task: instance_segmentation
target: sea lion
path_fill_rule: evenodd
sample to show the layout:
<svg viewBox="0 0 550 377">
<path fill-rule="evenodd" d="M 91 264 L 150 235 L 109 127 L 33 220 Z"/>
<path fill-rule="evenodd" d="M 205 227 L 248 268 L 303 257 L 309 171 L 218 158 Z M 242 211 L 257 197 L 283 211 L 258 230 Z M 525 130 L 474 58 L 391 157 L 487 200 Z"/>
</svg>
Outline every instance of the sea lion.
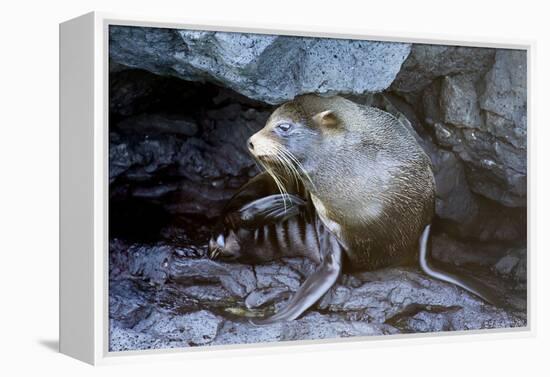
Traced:
<svg viewBox="0 0 550 377">
<path fill-rule="evenodd" d="M 309 276 L 285 307 L 273 316 L 257 323 L 264 323 L 295 319 L 317 300 L 333 285 L 341 271 L 344 254 L 349 270 L 370 270 L 404 264 L 419 256 L 421 269 L 429 275 L 456 284 L 491 302 L 491 297 L 471 282 L 432 267 L 427 260 L 428 239 L 435 206 L 435 183 L 430 160 L 407 128 L 393 116 L 379 109 L 360 105 L 338 96 L 322 97 L 315 95 L 303 95 L 277 108 L 269 118 L 265 126 L 248 140 L 248 147 L 252 155 L 266 170 L 280 191 L 278 202 L 287 202 L 291 215 L 283 219 L 279 215 L 265 216 L 277 195 L 269 190 L 262 194 L 249 196 L 239 209 L 261 207 L 262 219 L 277 234 L 279 228 L 293 220 L 300 203 L 288 193 L 287 187 L 293 179 L 306 191 L 302 197 L 313 214 L 306 219 L 312 226 L 311 235 L 317 238 L 317 249 L 310 242 L 311 251 L 306 256 L 317 254 L 319 266 L 315 273 Z M 221 240 L 225 247 L 211 241 L 211 249 L 227 249 L 228 243 L 248 242 L 245 254 L 240 247 L 240 255 L 253 253 L 254 244 L 259 255 L 266 254 L 265 242 L 259 242 L 250 232 L 243 234 L 233 233 Z M 285 244 L 281 246 L 287 252 L 291 251 L 293 244 Z M 266 226 L 260 222 L 258 228 Z"/>
</svg>

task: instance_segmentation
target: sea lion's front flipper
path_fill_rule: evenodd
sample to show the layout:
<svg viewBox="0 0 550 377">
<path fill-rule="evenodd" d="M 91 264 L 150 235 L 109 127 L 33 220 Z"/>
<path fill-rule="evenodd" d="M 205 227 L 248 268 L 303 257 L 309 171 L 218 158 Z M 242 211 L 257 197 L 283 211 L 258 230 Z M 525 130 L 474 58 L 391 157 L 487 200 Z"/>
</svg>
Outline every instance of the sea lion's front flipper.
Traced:
<svg viewBox="0 0 550 377">
<path fill-rule="evenodd" d="M 262 226 L 269 223 L 273 223 L 285 221 L 299 214 L 306 205 L 306 201 L 296 195 L 290 194 L 286 195 L 274 194 L 253 201 L 241 207 L 233 216 L 237 215 L 240 226 L 255 228 Z"/>
<path fill-rule="evenodd" d="M 335 236 L 327 231 L 320 235 L 320 242 L 321 252 L 323 259 L 317 270 L 305 280 L 303 284 L 294 295 L 281 310 L 272 316 L 264 319 L 258 319 L 250 320 L 251 324 L 262 325 L 274 323 L 280 321 L 290 321 L 295 319 L 322 297 L 333 285 L 336 281 L 341 272 L 343 248 Z"/>
</svg>

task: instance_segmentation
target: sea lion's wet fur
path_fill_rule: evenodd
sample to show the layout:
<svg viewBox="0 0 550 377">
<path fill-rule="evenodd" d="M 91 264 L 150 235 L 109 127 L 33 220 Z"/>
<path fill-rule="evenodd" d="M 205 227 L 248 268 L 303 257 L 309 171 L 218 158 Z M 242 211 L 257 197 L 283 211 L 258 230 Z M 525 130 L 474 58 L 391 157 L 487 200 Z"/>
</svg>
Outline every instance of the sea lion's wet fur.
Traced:
<svg viewBox="0 0 550 377">
<path fill-rule="evenodd" d="M 274 145 L 287 150 L 301 163 L 308 177 L 301 176 L 303 183 L 314 199 L 315 207 L 326 224 L 343 241 L 348 260 L 347 267 L 358 270 L 371 270 L 412 261 L 417 252 L 418 240 L 426 225 L 430 224 L 434 212 L 435 186 L 430 160 L 406 127 L 390 114 L 371 107 L 362 106 L 340 97 L 321 97 L 314 95 L 305 95 L 281 106 L 270 116 L 265 127 L 251 138 L 254 148 L 253 153 L 261 159 L 263 154 L 274 153 Z M 295 133 L 287 138 L 279 137 L 272 129 L 282 122 L 292 123 L 296 128 Z M 315 119 L 316 115 L 329 111 L 331 120 L 327 126 Z M 281 169 L 273 165 L 274 170 Z"/>
</svg>

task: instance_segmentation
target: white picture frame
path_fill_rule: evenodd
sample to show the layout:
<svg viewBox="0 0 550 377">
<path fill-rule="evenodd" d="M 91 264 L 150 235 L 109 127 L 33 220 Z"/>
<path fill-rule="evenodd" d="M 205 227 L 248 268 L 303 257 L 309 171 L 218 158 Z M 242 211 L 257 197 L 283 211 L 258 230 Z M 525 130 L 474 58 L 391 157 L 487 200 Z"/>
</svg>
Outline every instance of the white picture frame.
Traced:
<svg viewBox="0 0 550 377">
<path fill-rule="evenodd" d="M 528 62 L 528 113 L 530 114 L 530 100 L 533 42 L 527 41 L 445 38 L 415 34 L 368 32 L 361 30 L 329 30 L 318 28 L 296 26 L 266 25 L 221 23 L 196 25 L 182 20 L 136 17 L 124 15 L 93 12 L 60 24 L 60 352 L 91 364 L 104 364 L 158 358 L 206 357 L 269 352 L 290 352 L 297 346 L 309 349 L 364 347 L 377 346 L 383 342 L 395 342 L 399 344 L 448 341 L 473 340 L 487 337 L 498 338 L 534 336 L 533 301 L 533 253 L 528 246 L 527 306 L 528 316 L 527 327 L 514 329 L 498 329 L 461 332 L 363 337 L 314 341 L 299 341 L 249 345 L 239 345 L 123 352 L 109 352 L 108 343 L 108 114 L 108 25 L 146 26 L 198 30 L 208 30 L 372 40 L 518 49 L 526 50 Z M 531 117 L 528 117 L 528 129 L 532 130 Z M 528 140 L 528 154 L 532 143 Z M 527 139 L 533 138 L 530 131 Z"/>
</svg>

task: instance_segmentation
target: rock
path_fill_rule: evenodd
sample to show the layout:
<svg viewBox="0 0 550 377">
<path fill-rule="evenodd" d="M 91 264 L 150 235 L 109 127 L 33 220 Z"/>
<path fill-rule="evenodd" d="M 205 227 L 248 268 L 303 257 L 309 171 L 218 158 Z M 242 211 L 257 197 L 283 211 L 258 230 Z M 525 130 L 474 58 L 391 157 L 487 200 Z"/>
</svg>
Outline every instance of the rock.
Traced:
<svg viewBox="0 0 550 377">
<path fill-rule="evenodd" d="M 398 331 L 391 326 L 383 324 L 375 324 L 359 321 L 348 320 L 337 315 L 324 315 L 316 312 L 312 312 L 294 321 L 277 323 L 259 327 L 247 323 L 231 322 L 227 321 L 224 326 L 220 331 L 220 336 L 211 344 L 240 344 L 298 340 L 329 339 L 357 336 L 365 336 L 393 334 Z"/>
<path fill-rule="evenodd" d="M 231 293 L 225 289 L 221 286 L 214 284 L 204 284 L 202 285 L 195 285 L 178 287 L 178 294 L 182 294 L 191 298 L 200 303 L 209 303 L 219 305 L 217 304 L 223 305 L 228 303 L 228 297 L 231 297 Z"/>
<path fill-rule="evenodd" d="M 506 251 L 500 245 L 489 242 L 482 242 L 462 241 L 455 239 L 444 233 L 432 235 L 432 239 L 431 256 L 436 260 L 456 266 L 476 266 L 491 267 L 503 256 Z"/>
<path fill-rule="evenodd" d="M 471 224 L 477 217 L 479 210 L 478 202 L 470 190 L 464 169 L 462 164 L 454 153 L 441 149 L 437 149 L 431 153 L 431 157 L 436 185 L 436 213 L 440 218 L 450 220 L 454 222 L 459 226 Z"/>
<path fill-rule="evenodd" d="M 183 136 L 195 136 L 198 131 L 198 126 L 193 120 L 186 116 L 165 114 L 141 114 L 136 116 L 127 118 L 123 121 L 117 124 L 118 128 L 125 131 L 138 134 L 142 133 L 146 134 L 157 133 L 166 133 L 177 134 Z"/>
<path fill-rule="evenodd" d="M 376 323 L 386 323 L 395 325 L 397 318 L 412 318 L 420 311 L 432 311 L 432 307 L 438 307 L 439 316 L 430 316 L 433 322 L 426 322 L 425 331 L 439 331 L 441 327 L 441 316 L 445 317 L 448 324 L 452 330 L 497 327 L 508 327 L 525 326 L 525 317 L 511 312 L 488 305 L 476 297 L 455 286 L 429 278 L 424 275 L 412 270 L 399 268 L 363 273 L 355 275 L 365 283 L 358 288 L 350 289 L 350 296 L 344 300 L 337 299 L 333 301 L 328 298 L 324 302 L 324 310 L 339 313 L 353 313 L 356 317 L 360 312 L 360 317 Z M 420 331 L 418 327 L 409 328 L 410 324 L 405 326 L 400 326 L 402 331 L 407 332 Z"/>
<path fill-rule="evenodd" d="M 441 145 L 452 149 L 466 165 L 466 171 L 471 190 L 487 198 L 507 206 L 518 207 L 526 207 L 526 173 L 527 169 L 526 160 L 526 151 L 515 148 L 511 145 L 500 140 L 488 132 L 467 128 L 459 128 L 437 122 L 434 126 L 436 138 Z"/>
<path fill-rule="evenodd" d="M 148 318 L 141 322 L 132 329 L 136 332 L 150 334 L 156 338 L 168 343 L 170 348 L 201 345 L 209 344 L 215 338 L 223 320 L 219 317 L 205 310 L 201 310 L 187 314 L 173 316 L 157 311 L 153 312 Z"/>
<path fill-rule="evenodd" d="M 204 258 L 199 259 L 189 258 L 174 258 L 169 267 L 169 275 L 171 280 L 185 285 L 198 282 L 204 283 L 213 282 L 219 282 L 219 277 L 222 275 L 227 274 L 227 269 L 224 264 Z"/>
<path fill-rule="evenodd" d="M 520 261 L 520 257 L 513 255 L 506 255 L 506 256 L 499 260 L 497 264 L 496 263 L 495 268 L 500 274 L 505 275 L 510 275 L 513 269 L 515 269 L 518 265 Z"/>
<path fill-rule="evenodd" d="M 330 289 L 322 298 L 317 305 L 321 309 L 327 309 L 331 305 L 342 305 L 349 300 L 352 294 L 352 289 L 343 285 L 336 285 Z M 356 288 L 359 286 L 354 286 L 351 288 Z"/>
<path fill-rule="evenodd" d="M 417 111 L 423 114 L 423 120 L 425 124 L 433 128 L 434 124 L 443 123 L 443 113 L 442 115 L 440 96 L 442 79 L 436 79 L 421 91 L 419 92 L 421 97 L 417 105 Z"/>
<path fill-rule="evenodd" d="M 358 336 L 368 336 L 393 334 L 398 333 L 396 329 L 389 325 L 372 323 L 361 321 L 348 320 L 336 315 L 324 315 L 314 312 L 303 316 L 302 318 L 294 322 L 288 322 L 283 325 L 281 340 L 331 339 Z"/>
<path fill-rule="evenodd" d="M 170 345 L 161 341 L 154 336 L 144 333 L 111 325 L 109 329 L 109 351 L 113 352 L 124 351 L 129 351 L 151 349 L 157 349 L 168 348 Z"/>
<path fill-rule="evenodd" d="M 451 149 L 466 163 L 468 180 L 472 191 L 508 206 L 525 207 L 526 185 L 526 56 L 523 51 L 497 51 L 494 63 L 490 70 L 483 77 L 479 71 L 442 77 L 441 83 L 432 84 L 425 89 L 423 103 L 426 123 L 434 127 L 437 144 Z M 439 101 L 434 100 L 439 96 Z"/>
<path fill-rule="evenodd" d="M 244 297 L 253 290 L 256 286 L 256 278 L 251 267 L 245 268 L 235 269 L 229 268 L 227 271 L 229 275 L 220 276 L 220 281 L 223 287 L 236 296 L 240 297 Z"/>
<path fill-rule="evenodd" d="M 475 77 L 471 75 L 457 75 L 455 76 L 445 76 L 442 82 L 440 99 L 443 112 L 443 116 L 444 122 L 452 124 L 458 127 L 480 128 L 482 122 L 480 109 L 478 103 L 478 98 L 475 85 Z"/>
<path fill-rule="evenodd" d="M 494 266 L 494 270 L 500 275 L 505 277 L 522 283 L 526 283 L 527 279 L 527 249 L 524 247 L 519 247 L 515 248 L 512 248 L 508 250 L 506 255 L 501 258 Z"/>
<path fill-rule="evenodd" d="M 506 288 L 492 278 L 484 281 L 505 296 L 513 309 L 500 309 L 486 304 L 476 297 L 452 285 L 432 279 L 412 268 L 393 268 L 370 272 L 345 274 L 317 304 L 297 320 L 259 327 L 249 324 L 246 318 L 269 315 L 283 306 L 288 298 L 316 267 L 312 262 L 303 258 L 288 258 L 261 265 L 251 266 L 235 263 L 223 263 L 201 258 L 180 257 L 174 248 L 163 271 L 168 275 L 163 283 L 151 285 L 151 276 L 158 276 L 155 267 L 169 250 L 152 246 L 134 245 L 124 248 L 119 243 L 113 243 L 110 254 L 127 253 L 130 266 L 136 265 L 135 258 L 149 256 L 152 262 L 128 269 L 128 274 L 118 274 L 116 280 L 111 280 L 110 299 L 110 316 L 112 329 L 110 349 L 119 350 L 125 349 L 168 348 L 212 344 L 237 344 L 300 339 L 323 339 L 341 337 L 378 335 L 425 331 L 439 331 L 524 326 L 526 301 L 520 286 L 515 294 L 504 293 Z M 456 242 L 447 236 L 436 235 L 433 240 L 435 257 L 460 266 L 472 264 L 498 266 L 498 271 L 508 274 L 519 269 L 520 263 L 508 263 L 504 256 L 511 260 L 516 254 L 504 255 L 495 251 L 490 259 L 475 254 L 489 255 L 489 251 Z M 139 256 L 133 255 L 135 250 L 139 250 Z"/>
<path fill-rule="evenodd" d="M 110 57 L 113 62 L 131 67 L 143 69 L 162 75 L 169 75 L 192 81 L 210 82 L 230 88 L 248 97 L 272 104 L 281 103 L 303 93 L 352 93 L 379 92 L 389 87 L 410 51 L 410 44 L 334 39 L 232 33 L 115 26 L 110 28 Z"/>
<path fill-rule="evenodd" d="M 287 287 L 290 291 L 296 291 L 299 287 L 304 276 L 300 272 L 285 264 L 277 263 L 270 263 L 268 264 L 254 266 L 255 273 L 257 278 L 257 283 L 259 288 Z"/>
<path fill-rule="evenodd" d="M 483 49 L 476 48 L 415 45 L 390 89 L 408 97 L 421 96 L 424 121 L 434 129 L 437 144 L 453 150 L 460 160 L 464 162 L 471 191 L 507 206 L 524 207 L 526 192 L 526 56 L 524 51 Z"/>
<path fill-rule="evenodd" d="M 248 108 L 236 104 L 209 109 L 204 109 L 200 127 L 186 116 L 176 115 L 141 115 L 128 118 L 118 124 L 117 128 L 111 132 L 109 152 L 109 170 L 111 186 L 111 200 L 126 201 L 134 199 L 143 199 L 150 202 L 161 200 L 162 210 L 171 215 L 197 215 L 212 218 L 218 215 L 228 199 L 233 195 L 236 190 L 252 176 L 258 173 L 258 169 L 245 146 L 246 139 L 263 125 L 269 114 L 265 111 Z"/>
<path fill-rule="evenodd" d="M 229 292 L 233 295 L 239 297 L 244 297 L 256 287 L 256 277 L 251 267 L 246 265 L 226 264 L 213 261 L 206 259 L 196 259 L 178 258 L 173 261 L 170 266 L 169 275 L 171 280 L 184 284 L 190 284 L 200 282 L 205 282 L 210 283 L 215 282 L 219 283 Z"/>
<path fill-rule="evenodd" d="M 391 86 L 392 90 L 402 93 L 407 93 L 419 91 L 425 88 L 436 78 L 455 74 L 474 73 L 483 73 L 488 70 L 493 62 L 495 50 L 488 48 L 457 47 L 453 46 L 418 44 L 414 44 L 409 55 Z"/>
<path fill-rule="evenodd" d="M 396 316 L 389 321 L 397 327 L 407 331 L 408 332 L 416 332 L 451 331 L 455 329 L 452 316 L 456 313 L 460 312 L 461 308 L 457 307 L 429 306 L 416 306 L 412 305 L 408 311 L 414 315 L 407 317 Z"/>
<path fill-rule="evenodd" d="M 480 97 L 480 107 L 486 111 L 487 116 L 486 120 L 487 126 L 491 133 L 518 148 L 525 149 L 527 141 L 527 61 L 526 51 L 512 50 L 500 50 L 496 52 L 494 65 L 485 77 L 485 90 Z"/>
<path fill-rule="evenodd" d="M 110 183 L 123 174 L 127 177 L 132 180 L 144 181 L 154 177 L 154 173 L 159 170 L 167 167 L 174 163 L 174 156 L 180 148 L 181 143 L 178 139 L 171 135 L 155 135 L 153 138 L 146 135 L 134 135 L 124 138 L 124 139 L 114 133 L 110 135 L 111 141 L 109 147 L 109 175 Z"/>
<path fill-rule="evenodd" d="M 132 246 L 128 251 L 128 271 L 131 275 L 140 277 L 154 284 L 163 284 L 167 279 L 169 275 L 169 268 L 174 251 L 172 247 L 164 245 L 151 247 L 145 246 Z"/>
<path fill-rule="evenodd" d="M 126 66 L 121 65 L 117 65 L 120 69 L 111 72 L 109 78 L 109 104 L 110 128 L 120 119 L 150 112 L 171 112 L 193 102 L 193 95 L 208 89 L 195 86 L 190 83 L 186 83 L 180 80 L 176 80 L 170 77 L 159 76 L 143 70 L 134 69 L 130 69 Z"/>
<path fill-rule="evenodd" d="M 468 232 L 473 235 L 481 241 L 500 241 L 525 242 L 527 235 L 527 212 L 526 208 L 510 208 L 499 205 L 491 201 L 485 200 L 480 208 L 480 215 L 476 224 L 478 226 L 477 231 L 474 229 L 469 229 Z"/>
<path fill-rule="evenodd" d="M 248 178 L 248 170 L 255 166 L 253 161 L 246 149 L 246 139 L 263 126 L 268 116 L 267 112 L 244 108 L 237 104 L 208 111 L 203 116 L 203 125 L 201 129 L 201 137 L 186 137 L 197 133 L 196 124 L 181 116 L 136 116 L 121 122 L 118 127 L 132 133 L 128 135 L 121 135 L 112 131 L 110 143 L 110 178 L 111 182 L 120 177 L 131 180 L 150 180 L 163 169 L 173 167 L 179 178 L 186 178 L 194 182 L 210 185 L 213 180 L 245 174 Z M 143 134 L 150 126 L 157 132 Z"/>
<path fill-rule="evenodd" d="M 280 326 L 256 326 L 247 322 L 231 321 L 225 321 L 222 328 L 220 328 L 218 337 L 212 342 L 212 345 L 243 344 L 253 344 L 278 341 L 282 338 Z"/>
<path fill-rule="evenodd" d="M 525 320 L 507 314 L 503 312 L 482 312 L 482 315 L 472 318 L 470 313 L 463 308 L 457 307 L 442 307 L 429 305 L 427 306 L 413 306 L 410 310 L 410 316 L 393 318 L 390 322 L 401 331 L 413 333 L 423 332 L 446 331 L 481 329 L 488 329 L 508 327 L 521 327 L 525 326 Z"/>
<path fill-rule="evenodd" d="M 265 288 L 257 290 L 252 291 L 246 298 L 245 302 L 245 306 L 250 309 L 260 307 L 264 305 L 269 304 L 276 300 L 277 300 L 289 295 L 289 289 L 286 287 L 277 287 L 273 288 Z"/>
<path fill-rule="evenodd" d="M 127 67 L 113 63 L 111 59 L 110 65 L 115 64 L 120 70 L 111 71 L 109 83 L 109 111 L 111 116 L 116 115 L 126 117 L 142 112 L 150 110 L 152 103 L 158 103 L 160 97 L 158 87 L 162 86 L 161 82 L 172 82 L 172 80 L 167 80 L 161 76 L 154 75 L 149 73 L 145 74 L 138 70 L 132 70 L 122 69 Z"/>
<path fill-rule="evenodd" d="M 151 288 L 139 281 L 135 281 L 127 279 L 121 279 L 117 280 L 110 280 L 109 289 L 109 314 L 111 322 L 121 328 L 131 328 L 147 317 L 148 317 L 152 310 L 150 304 L 154 295 Z"/>
</svg>

